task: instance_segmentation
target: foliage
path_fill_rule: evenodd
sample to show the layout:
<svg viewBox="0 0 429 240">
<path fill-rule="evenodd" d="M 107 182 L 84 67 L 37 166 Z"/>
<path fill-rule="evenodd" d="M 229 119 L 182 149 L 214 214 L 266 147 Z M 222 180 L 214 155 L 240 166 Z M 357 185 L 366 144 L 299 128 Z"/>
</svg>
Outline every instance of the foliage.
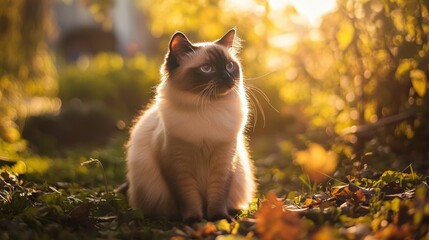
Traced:
<svg viewBox="0 0 429 240">
<path fill-rule="evenodd" d="M 51 30 L 49 8 L 48 1 L 45 0 L 37 2 L 20 0 L 14 1 L 2 0 L 0 3 L 0 47 L 2 50 L 0 53 L 0 141 L 10 143 L 20 140 L 20 129 L 26 116 L 37 114 L 41 112 L 51 111 L 57 107 L 56 101 L 52 97 L 56 95 L 57 85 L 55 79 L 55 68 L 51 57 L 47 49 L 46 36 Z"/>
<path fill-rule="evenodd" d="M 349 116 L 350 123 L 356 125 L 362 125 L 374 123 L 384 118 L 415 109 L 420 114 L 388 126 L 380 126 L 380 130 L 371 133 L 363 131 L 354 133 L 357 138 L 348 136 L 347 141 L 353 142 L 356 151 L 362 151 L 369 140 L 373 140 L 368 150 L 377 152 L 371 145 L 388 146 L 390 151 L 400 154 L 406 151 L 408 156 L 411 151 L 415 157 L 424 156 L 428 153 L 418 143 L 427 137 L 427 127 L 419 123 L 427 121 L 427 98 L 426 94 L 429 52 L 427 36 L 429 32 L 428 14 L 429 4 L 424 1 L 338 1 L 339 10 L 326 17 L 321 28 L 331 46 L 333 56 L 337 56 L 339 61 L 335 62 L 338 87 L 334 90 L 344 104 L 338 112 L 338 116 Z M 338 123 L 334 127 L 337 132 L 342 131 Z"/>
<path fill-rule="evenodd" d="M 78 59 L 76 65 L 69 65 L 59 69 L 58 73 L 59 83 L 59 91 L 58 96 L 62 103 L 60 112 L 55 114 L 46 114 L 29 118 L 23 132 L 24 137 L 29 140 L 33 149 L 40 153 L 53 155 L 67 148 L 86 145 L 93 146 L 101 146 L 107 143 L 119 133 L 124 132 L 132 120 L 149 100 L 153 94 L 153 88 L 158 80 L 158 67 L 144 56 L 138 55 L 130 59 L 123 59 L 120 55 L 103 53 L 91 58 L 84 56 Z"/>
<path fill-rule="evenodd" d="M 123 195 L 110 192 L 99 192 L 95 189 L 89 190 L 75 184 L 65 183 L 60 183 L 50 186 L 45 184 L 39 185 L 22 181 L 15 175 L 5 172 L 1 174 L 1 219 L 2 239 L 10 239 L 59 238 L 74 239 L 78 237 L 83 237 L 86 239 L 90 239 L 96 236 L 101 237 L 123 237 L 132 236 L 137 233 L 134 229 L 144 221 L 141 216 L 133 211 L 129 210 L 127 203 Z M 113 230 L 121 229 L 122 233 Z"/>
<path fill-rule="evenodd" d="M 143 55 L 138 55 L 130 59 L 124 59 L 120 56 L 116 54 L 101 53 L 91 58 L 83 56 L 78 59 L 76 66 L 70 65 L 60 69 L 59 74 L 59 97 L 65 106 L 77 99 L 87 104 L 99 104 L 108 109 L 111 115 L 117 119 L 129 122 L 148 101 L 153 95 L 154 86 L 159 82 L 159 65 L 149 59 Z"/>
</svg>

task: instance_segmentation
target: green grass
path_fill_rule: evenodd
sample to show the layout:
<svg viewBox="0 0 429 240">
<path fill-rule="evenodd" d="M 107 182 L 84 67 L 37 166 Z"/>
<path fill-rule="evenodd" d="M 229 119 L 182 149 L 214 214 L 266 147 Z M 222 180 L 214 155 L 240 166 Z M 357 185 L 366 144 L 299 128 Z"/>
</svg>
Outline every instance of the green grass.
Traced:
<svg viewBox="0 0 429 240">
<path fill-rule="evenodd" d="M 83 149 L 67 152 L 67 157 L 43 157 L 31 154 L 23 155 L 14 162 L 3 163 L 0 178 L 0 239 L 190 239 L 319 239 L 360 239 L 372 237 L 379 239 L 428 239 L 429 216 L 428 177 L 415 172 L 411 165 L 402 171 L 387 170 L 383 172 L 373 172 L 336 179 L 332 178 L 326 182 L 319 184 L 311 183 L 298 167 L 286 164 L 276 164 L 276 160 L 270 164 L 257 163 L 258 167 L 257 175 L 260 183 L 260 192 L 248 210 L 240 212 L 232 223 L 223 220 L 212 223 L 205 221 L 189 226 L 179 222 L 148 219 L 138 212 L 130 208 L 124 195 L 113 190 L 123 182 L 125 174 L 122 145 L 123 139 L 115 139 L 106 148 L 91 150 Z M 275 190 L 269 194 L 269 189 Z"/>
</svg>

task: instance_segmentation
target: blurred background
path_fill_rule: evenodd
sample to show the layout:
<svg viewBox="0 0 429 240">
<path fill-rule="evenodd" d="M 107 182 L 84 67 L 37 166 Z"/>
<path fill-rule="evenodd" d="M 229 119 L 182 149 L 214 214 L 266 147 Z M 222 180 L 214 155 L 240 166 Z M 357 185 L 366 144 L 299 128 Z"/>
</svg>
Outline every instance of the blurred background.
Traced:
<svg viewBox="0 0 429 240">
<path fill-rule="evenodd" d="M 427 174 L 429 167 L 429 110 L 428 106 L 429 30 L 429 2 L 421 0 L 220 0 L 179 1 L 175 0 L 0 0 L 0 167 L 24 174 L 29 179 L 41 182 L 76 181 L 83 185 L 93 186 L 103 184 L 103 173 L 112 187 L 121 183 L 125 175 L 124 150 L 132 120 L 153 96 L 153 90 L 159 81 L 159 68 L 167 51 L 169 38 L 176 31 L 182 31 L 194 42 L 215 40 L 235 26 L 244 46 L 240 54 L 253 114 L 248 130 L 249 144 L 256 167 L 261 193 L 273 189 L 282 194 L 353 175 L 370 176 L 385 169 L 418 171 Z M 82 167 L 81 163 L 90 159 L 98 159 L 105 169 Z"/>
</svg>

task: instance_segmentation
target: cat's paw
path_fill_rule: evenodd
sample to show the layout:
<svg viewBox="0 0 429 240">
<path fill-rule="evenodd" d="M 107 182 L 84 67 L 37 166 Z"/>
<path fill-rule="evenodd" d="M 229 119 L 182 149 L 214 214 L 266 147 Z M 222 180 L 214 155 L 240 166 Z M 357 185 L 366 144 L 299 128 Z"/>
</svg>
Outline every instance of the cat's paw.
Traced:
<svg viewBox="0 0 429 240">
<path fill-rule="evenodd" d="M 196 216 L 189 216 L 185 218 L 183 218 L 183 222 L 188 225 L 192 225 L 193 223 L 200 222 L 202 219 L 202 217 Z"/>
<path fill-rule="evenodd" d="M 239 214 L 241 210 L 239 209 L 229 209 L 228 211 L 229 215 L 234 216 L 232 217 L 236 218 L 238 214 Z"/>
<path fill-rule="evenodd" d="M 187 209 L 187 210 L 182 212 L 182 218 L 183 222 L 187 224 L 191 224 L 196 222 L 200 222 L 203 218 L 203 211 L 198 208 L 190 208 L 192 209 Z"/>
</svg>

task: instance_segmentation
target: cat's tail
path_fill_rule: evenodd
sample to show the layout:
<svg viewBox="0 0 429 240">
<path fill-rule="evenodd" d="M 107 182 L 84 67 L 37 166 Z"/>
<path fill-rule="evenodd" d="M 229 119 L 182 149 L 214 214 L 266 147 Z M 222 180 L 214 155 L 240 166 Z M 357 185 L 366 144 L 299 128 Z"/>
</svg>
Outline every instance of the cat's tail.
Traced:
<svg viewBox="0 0 429 240">
<path fill-rule="evenodd" d="M 129 185 L 128 181 L 126 181 L 114 189 L 114 193 L 120 193 L 126 196 L 127 196 Z"/>
</svg>

